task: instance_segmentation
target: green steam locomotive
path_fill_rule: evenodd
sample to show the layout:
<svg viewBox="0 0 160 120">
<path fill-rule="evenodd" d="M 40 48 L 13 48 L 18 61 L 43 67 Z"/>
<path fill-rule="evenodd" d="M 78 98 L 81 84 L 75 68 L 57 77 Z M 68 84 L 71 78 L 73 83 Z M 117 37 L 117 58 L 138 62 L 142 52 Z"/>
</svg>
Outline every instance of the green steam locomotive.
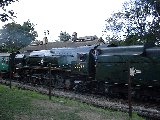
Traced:
<svg viewBox="0 0 160 120">
<path fill-rule="evenodd" d="M 105 45 L 99 46 L 85 46 L 69 48 L 53 48 L 50 50 L 32 51 L 34 52 L 17 54 L 12 59 L 13 63 L 8 65 L 6 61 L 8 58 L 8 63 L 10 62 L 10 54 L 6 54 L 5 63 L 2 54 L 0 59 L 1 65 L 1 74 L 4 70 L 12 72 L 13 78 L 19 80 L 19 81 L 30 82 L 34 84 L 39 84 L 48 85 L 50 79 L 51 79 L 53 87 L 58 88 L 74 89 L 78 91 L 90 91 L 96 93 L 102 93 L 111 95 L 114 94 L 122 94 L 126 95 L 128 87 L 127 76 L 127 66 L 126 62 L 129 61 L 130 63 L 130 71 L 132 90 L 132 95 L 138 98 L 141 96 L 152 97 L 158 99 L 160 98 L 159 91 L 160 93 L 160 78 L 159 74 L 160 70 L 160 47 L 155 47 L 153 43 L 148 42 L 144 45 L 126 46 Z M 49 72 L 49 68 L 51 69 L 51 76 L 50 76 Z M 51 63 L 51 68 L 49 66 Z M 9 66 L 12 65 L 12 67 Z"/>
</svg>

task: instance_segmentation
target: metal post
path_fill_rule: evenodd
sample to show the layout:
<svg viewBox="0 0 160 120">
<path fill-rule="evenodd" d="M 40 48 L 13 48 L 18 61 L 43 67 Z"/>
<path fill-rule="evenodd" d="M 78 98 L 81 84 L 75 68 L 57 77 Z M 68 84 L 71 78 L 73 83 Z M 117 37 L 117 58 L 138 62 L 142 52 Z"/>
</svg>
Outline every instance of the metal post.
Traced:
<svg viewBox="0 0 160 120">
<path fill-rule="evenodd" d="M 11 72 L 13 71 L 10 71 L 10 90 L 11 88 L 11 75 L 12 73 Z"/>
<path fill-rule="evenodd" d="M 10 90 L 11 88 L 11 78 L 12 72 L 11 67 L 12 55 L 10 55 L 9 65 L 9 69 L 10 73 L 9 71 L 10 75 L 10 79 L 9 77 L 10 81 Z"/>
<path fill-rule="evenodd" d="M 129 106 L 129 117 L 132 118 L 132 112 L 131 99 L 131 86 L 130 73 L 130 63 L 131 62 L 127 61 L 127 70 L 128 84 L 128 100 L 129 104 L 128 102 Z"/>
<path fill-rule="evenodd" d="M 51 100 L 51 63 L 49 63 L 49 100 Z"/>
</svg>

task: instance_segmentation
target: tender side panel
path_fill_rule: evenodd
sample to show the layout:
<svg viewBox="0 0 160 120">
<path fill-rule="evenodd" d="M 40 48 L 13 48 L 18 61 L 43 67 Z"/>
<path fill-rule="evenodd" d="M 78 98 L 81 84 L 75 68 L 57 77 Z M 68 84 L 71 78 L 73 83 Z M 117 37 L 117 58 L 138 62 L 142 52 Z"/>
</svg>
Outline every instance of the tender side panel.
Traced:
<svg viewBox="0 0 160 120">
<path fill-rule="evenodd" d="M 102 80 L 106 82 L 115 83 L 127 83 L 127 64 L 124 62 L 129 61 L 130 61 L 130 67 L 131 81 L 133 84 L 140 85 L 147 85 L 156 86 L 160 86 L 160 78 L 159 74 L 160 70 L 160 63 L 155 62 L 160 60 L 155 59 L 147 58 L 148 57 L 143 57 L 140 55 L 135 55 L 137 56 L 131 55 L 121 55 L 119 56 L 100 56 L 99 59 L 97 69 L 97 74 L 96 76 L 98 80 Z"/>
</svg>

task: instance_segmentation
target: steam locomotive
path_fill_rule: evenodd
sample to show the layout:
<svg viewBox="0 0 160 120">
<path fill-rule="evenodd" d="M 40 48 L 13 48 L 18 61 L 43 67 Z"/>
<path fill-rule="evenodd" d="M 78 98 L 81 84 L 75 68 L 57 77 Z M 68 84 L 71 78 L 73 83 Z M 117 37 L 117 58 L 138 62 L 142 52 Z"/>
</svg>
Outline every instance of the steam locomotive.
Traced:
<svg viewBox="0 0 160 120">
<path fill-rule="evenodd" d="M 132 90 L 132 95 L 138 98 L 141 96 L 152 97 L 158 99 L 160 98 L 160 78 L 159 74 L 160 70 L 160 47 L 155 47 L 153 43 L 149 42 L 143 45 L 126 46 L 104 45 L 99 46 L 99 45 L 64 48 L 53 48 L 50 50 L 45 50 L 35 51 L 27 53 L 11 54 L 4 54 L 4 53 L 0 55 L 0 61 L 1 75 L 4 76 L 9 73 L 10 73 L 13 78 L 20 81 L 36 84 L 48 85 L 50 79 L 49 68 L 51 69 L 51 76 L 52 86 L 56 88 L 60 88 L 73 89 L 80 91 L 91 91 L 95 93 L 104 93 L 109 95 L 116 94 L 127 94 L 128 85 L 127 78 L 127 66 L 126 62 L 130 60 L 130 70 Z M 96 61 L 94 55 L 95 49 L 99 52 Z M 52 68 L 48 67 L 50 62 L 51 67 Z"/>
</svg>

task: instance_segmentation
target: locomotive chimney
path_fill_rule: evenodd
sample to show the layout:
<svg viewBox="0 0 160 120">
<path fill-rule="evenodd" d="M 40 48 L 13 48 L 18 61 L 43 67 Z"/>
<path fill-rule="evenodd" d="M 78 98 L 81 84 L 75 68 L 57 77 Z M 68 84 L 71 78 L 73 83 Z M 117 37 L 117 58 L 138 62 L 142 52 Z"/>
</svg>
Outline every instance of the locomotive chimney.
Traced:
<svg viewBox="0 0 160 120">
<path fill-rule="evenodd" d="M 48 41 L 47 37 L 44 37 L 43 40 L 43 44 L 47 44 L 48 42 Z"/>
</svg>

